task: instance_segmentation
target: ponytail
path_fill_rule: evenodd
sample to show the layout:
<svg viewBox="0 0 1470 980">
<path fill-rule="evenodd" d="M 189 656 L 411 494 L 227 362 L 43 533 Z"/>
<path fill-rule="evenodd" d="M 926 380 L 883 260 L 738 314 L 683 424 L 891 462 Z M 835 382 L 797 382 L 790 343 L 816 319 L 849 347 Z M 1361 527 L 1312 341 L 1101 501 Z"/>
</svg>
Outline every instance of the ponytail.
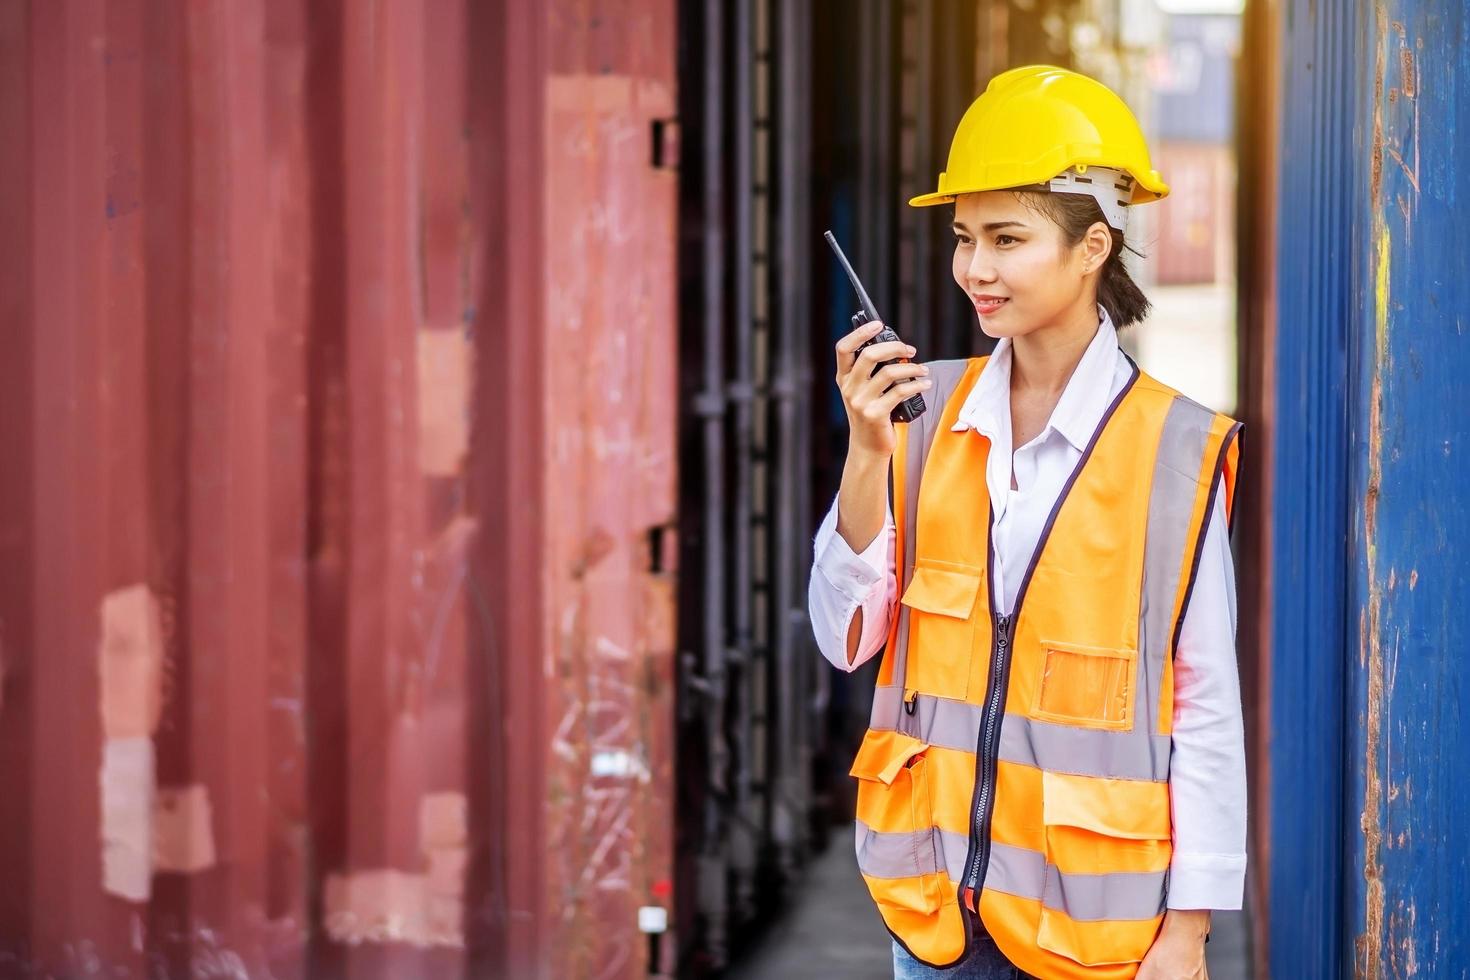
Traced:
<svg viewBox="0 0 1470 980">
<path fill-rule="evenodd" d="M 1151 308 L 1150 302 L 1132 278 L 1123 260 L 1122 252 L 1126 248 L 1133 249 L 1125 243 L 1123 233 L 1116 229 L 1111 229 L 1113 246 L 1102 268 L 1098 288 L 1097 301 L 1105 308 L 1115 327 L 1119 329 L 1144 320 Z"/>
</svg>

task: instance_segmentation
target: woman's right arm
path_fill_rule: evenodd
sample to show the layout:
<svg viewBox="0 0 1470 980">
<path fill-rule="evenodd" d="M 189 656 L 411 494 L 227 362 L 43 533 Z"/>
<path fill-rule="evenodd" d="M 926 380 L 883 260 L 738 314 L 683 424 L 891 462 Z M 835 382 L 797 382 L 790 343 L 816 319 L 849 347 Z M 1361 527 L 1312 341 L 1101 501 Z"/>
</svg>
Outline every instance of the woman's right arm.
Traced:
<svg viewBox="0 0 1470 980">
<path fill-rule="evenodd" d="M 926 366 L 909 361 L 915 349 L 897 341 L 860 347 L 883 327 L 875 320 L 856 329 L 836 343 L 837 381 L 849 419 L 849 448 L 839 492 L 814 541 L 814 562 L 809 589 L 809 614 L 823 655 L 842 669 L 852 670 L 879 650 L 897 590 L 893 549 L 894 532 L 887 488 L 889 465 L 897 442 L 890 415 L 898 403 L 933 386 Z M 900 359 L 875 372 L 878 363 Z"/>
</svg>

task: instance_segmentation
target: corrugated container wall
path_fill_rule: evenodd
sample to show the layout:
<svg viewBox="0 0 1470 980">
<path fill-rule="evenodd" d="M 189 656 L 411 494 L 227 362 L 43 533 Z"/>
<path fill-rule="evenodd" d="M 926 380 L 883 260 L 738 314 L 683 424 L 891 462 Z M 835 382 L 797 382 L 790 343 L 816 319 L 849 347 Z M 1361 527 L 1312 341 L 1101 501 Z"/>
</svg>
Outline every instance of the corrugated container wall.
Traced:
<svg viewBox="0 0 1470 980">
<path fill-rule="evenodd" d="M 636 930 L 639 906 L 668 904 L 670 865 L 674 510 L 675 172 L 655 165 L 650 133 L 675 111 L 673 7 L 669 0 L 577 4 L 270 0 L 0 3 L 0 557 L 0 763 L 8 788 L 0 797 L 0 972 L 7 976 L 645 976 L 652 944 Z"/>
<path fill-rule="evenodd" d="M 1270 959 L 1273 977 L 1461 977 L 1470 972 L 1470 934 L 1464 927 L 1463 900 L 1470 882 L 1470 792 L 1463 771 L 1470 744 L 1463 708 L 1470 626 L 1464 598 L 1470 586 L 1464 543 L 1470 539 L 1470 281 L 1465 274 L 1470 247 L 1470 178 L 1462 163 L 1470 122 L 1470 13 L 1463 4 L 1389 0 L 1368 7 L 1293 0 L 1282 7 L 1283 104 L 1279 239 L 1274 495 L 1270 817 Z"/>
</svg>

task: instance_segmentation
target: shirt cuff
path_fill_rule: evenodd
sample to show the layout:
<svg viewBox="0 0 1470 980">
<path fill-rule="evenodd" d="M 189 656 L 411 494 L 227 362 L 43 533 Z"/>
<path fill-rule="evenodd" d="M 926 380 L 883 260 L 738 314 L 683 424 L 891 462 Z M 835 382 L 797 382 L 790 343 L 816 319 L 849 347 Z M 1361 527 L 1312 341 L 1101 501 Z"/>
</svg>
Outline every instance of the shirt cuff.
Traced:
<svg viewBox="0 0 1470 980">
<path fill-rule="evenodd" d="M 1238 910 L 1242 908 L 1247 859 L 1245 854 L 1183 853 L 1175 850 L 1170 863 L 1168 891 L 1166 905 L 1171 909 Z"/>
<path fill-rule="evenodd" d="M 833 533 L 816 561 L 816 566 L 833 588 L 853 603 L 860 605 L 883 583 L 887 573 L 888 543 L 887 536 L 893 532 L 886 525 L 862 553 L 856 553 L 840 534 Z"/>
</svg>

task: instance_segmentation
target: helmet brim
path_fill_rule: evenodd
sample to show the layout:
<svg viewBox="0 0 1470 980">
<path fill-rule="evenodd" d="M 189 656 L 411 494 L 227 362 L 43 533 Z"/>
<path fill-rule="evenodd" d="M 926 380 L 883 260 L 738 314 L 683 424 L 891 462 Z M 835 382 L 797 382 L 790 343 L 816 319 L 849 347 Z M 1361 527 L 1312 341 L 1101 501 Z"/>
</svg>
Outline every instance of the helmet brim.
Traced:
<svg viewBox="0 0 1470 980">
<path fill-rule="evenodd" d="M 1170 188 L 1168 184 L 1152 175 L 1146 178 L 1130 172 L 1135 181 L 1129 204 L 1136 205 L 1161 200 L 1169 194 Z M 934 192 L 917 196 L 909 199 L 908 205 L 912 207 L 928 207 L 955 201 L 959 195 L 986 191 L 1011 189 L 1002 187 L 978 187 L 969 189 L 947 192 Z"/>
</svg>

